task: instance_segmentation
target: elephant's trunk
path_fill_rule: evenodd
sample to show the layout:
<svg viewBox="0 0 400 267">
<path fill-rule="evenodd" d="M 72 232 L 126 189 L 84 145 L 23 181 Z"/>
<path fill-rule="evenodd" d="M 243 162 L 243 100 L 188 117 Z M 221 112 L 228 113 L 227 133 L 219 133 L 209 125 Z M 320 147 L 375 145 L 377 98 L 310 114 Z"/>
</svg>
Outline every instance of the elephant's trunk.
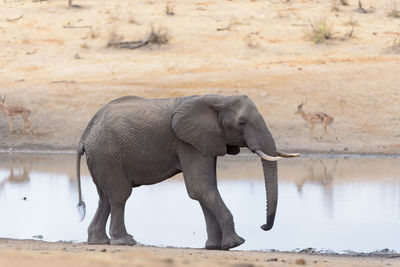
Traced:
<svg viewBox="0 0 400 267">
<path fill-rule="evenodd" d="M 271 229 L 273 227 L 277 205 L 278 193 L 277 170 L 277 164 L 276 160 L 280 158 L 277 153 L 274 141 L 264 121 L 260 115 L 254 126 L 246 131 L 244 135 L 246 143 L 249 149 L 261 157 L 261 160 L 263 168 L 266 193 L 266 214 L 267 220 L 266 224 L 262 225 L 261 228 L 266 231 Z"/>
<path fill-rule="evenodd" d="M 261 158 L 263 168 L 265 184 L 266 192 L 266 223 L 260 227 L 265 231 L 270 230 L 273 226 L 276 212 L 278 197 L 278 192 L 277 169 L 277 161 L 267 161 Z"/>
</svg>

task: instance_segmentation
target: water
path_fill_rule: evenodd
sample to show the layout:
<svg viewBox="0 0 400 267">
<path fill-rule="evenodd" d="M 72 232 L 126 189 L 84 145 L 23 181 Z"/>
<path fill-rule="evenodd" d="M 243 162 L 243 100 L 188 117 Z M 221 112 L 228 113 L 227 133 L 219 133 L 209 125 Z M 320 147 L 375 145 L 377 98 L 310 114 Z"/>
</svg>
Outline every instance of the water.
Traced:
<svg viewBox="0 0 400 267">
<path fill-rule="evenodd" d="M 265 191 L 259 159 L 253 156 L 222 157 L 218 163 L 218 181 L 221 194 L 225 202 L 233 214 L 238 234 L 245 238 L 247 242 L 238 248 L 242 250 L 289 250 L 312 247 L 321 250 L 368 252 L 385 248 L 400 251 L 400 159 L 388 158 L 327 158 L 307 157 L 279 161 L 279 203 L 274 228 L 266 233 L 258 227 L 265 222 Z M 40 235 L 47 241 L 85 241 L 87 237 L 86 230 L 97 207 L 98 196 L 94 185 L 88 173 L 85 162 L 82 165 L 82 187 L 84 199 L 87 205 L 87 214 L 85 220 L 80 223 L 76 209 L 77 197 L 77 189 L 75 177 L 75 155 L 33 154 L 0 154 L 0 237 L 28 239 Z M 203 247 L 206 237 L 204 218 L 198 203 L 187 196 L 182 178 L 179 174 L 177 177 L 155 185 L 135 188 L 126 208 L 126 224 L 129 233 L 133 234 L 138 242 L 150 245 L 188 247 Z"/>
</svg>

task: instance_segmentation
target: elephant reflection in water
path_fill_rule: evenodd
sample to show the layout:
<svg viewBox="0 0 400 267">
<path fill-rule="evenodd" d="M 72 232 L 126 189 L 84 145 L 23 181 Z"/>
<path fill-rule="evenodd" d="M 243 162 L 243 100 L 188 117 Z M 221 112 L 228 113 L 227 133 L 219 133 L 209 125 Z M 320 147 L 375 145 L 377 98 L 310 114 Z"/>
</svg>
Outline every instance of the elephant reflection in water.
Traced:
<svg viewBox="0 0 400 267">
<path fill-rule="evenodd" d="M 21 171 L 21 167 L 17 168 L 17 171 L 14 170 L 14 164 L 11 158 L 9 156 L 9 167 L 10 169 L 9 174 L 7 178 L 1 181 L 0 186 L 0 188 L 2 188 L 8 183 L 26 183 L 30 181 L 30 177 L 29 175 L 31 170 L 32 164 L 32 160 L 30 160 L 28 164 L 19 159 L 19 165 L 23 167 Z"/>
</svg>

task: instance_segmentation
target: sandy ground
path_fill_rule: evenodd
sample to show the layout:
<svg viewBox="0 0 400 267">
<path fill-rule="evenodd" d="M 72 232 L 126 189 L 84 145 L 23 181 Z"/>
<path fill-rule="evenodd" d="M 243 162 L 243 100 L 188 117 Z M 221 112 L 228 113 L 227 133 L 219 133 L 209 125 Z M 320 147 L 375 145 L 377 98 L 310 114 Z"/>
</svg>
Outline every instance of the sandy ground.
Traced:
<svg viewBox="0 0 400 267">
<path fill-rule="evenodd" d="M 17 267 L 34 266 L 51 266 L 68 267 L 72 265 L 77 267 L 84 266 L 196 266 L 220 266 L 243 267 L 268 266 L 351 266 L 355 267 L 384 266 L 398 266 L 400 262 L 400 255 L 372 256 L 363 255 L 349 256 L 327 255 L 315 255 L 303 253 L 283 253 L 252 251 L 208 251 L 199 249 L 150 247 L 138 246 L 131 247 L 121 246 L 91 246 L 80 243 L 75 244 L 58 242 L 51 243 L 29 240 L 18 240 L 0 239 L 0 266 L 13 266 Z"/>
<path fill-rule="evenodd" d="M 338 4 L 336 11 L 332 0 L 294 0 L 176 1 L 132 1 L 102 0 L 73 1 L 80 7 L 69 8 L 66 1 L 40 1 L 4 0 L 0 6 L 0 94 L 7 94 L 6 105 L 20 105 L 32 110 L 30 117 L 35 129 L 32 136 L 27 133 L 8 135 L 8 117 L 0 113 L 0 150 L 73 150 L 89 120 L 98 109 L 112 99 L 126 95 L 136 95 L 144 97 L 173 97 L 196 94 L 248 94 L 262 112 L 280 150 L 310 152 L 400 154 L 400 86 L 400 44 L 394 42 L 400 33 L 400 18 L 388 15 L 397 2 L 396 10 L 400 8 L 399 0 L 361 0 L 366 13 L 359 12 L 357 0 L 349 0 L 346 6 Z M 2 263 L 12 261 L 14 266 L 23 266 L 27 263 L 39 265 L 46 262 L 59 266 L 71 264 L 85 266 L 95 263 L 103 266 L 115 261 L 123 265 L 186 265 L 188 260 L 192 265 L 206 265 L 210 262 L 235 266 L 280 265 L 293 264 L 298 256 L 314 266 L 376 266 L 389 264 L 396 265 L 387 259 L 330 257 L 252 252 L 212 252 L 156 248 L 106 248 L 107 253 L 102 253 L 101 248 L 67 244 L 55 244 L 2 240 L 0 266 L 12 266 Z M 307 124 L 294 112 L 302 99 L 306 99 L 305 112 L 325 112 L 335 117 L 327 136 L 321 141 L 311 140 Z M 133 41 L 142 39 L 150 32 L 151 26 L 167 34 L 169 43 L 161 46 L 151 45 L 134 50 L 107 48 L 109 40 Z M 332 38 L 323 44 L 314 44 L 307 36 L 311 23 L 324 18 L 332 28 Z M 173 16 L 166 13 L 167 4 L 173 12 Z M 14 120 L 17 128 L 22 124 L 19 118 Z M 277 262 L 265 262 L 271 258 L 278 258 Z M 321 128 L 316 128 L 317 135 L 321 134 Z"/>
</svg>

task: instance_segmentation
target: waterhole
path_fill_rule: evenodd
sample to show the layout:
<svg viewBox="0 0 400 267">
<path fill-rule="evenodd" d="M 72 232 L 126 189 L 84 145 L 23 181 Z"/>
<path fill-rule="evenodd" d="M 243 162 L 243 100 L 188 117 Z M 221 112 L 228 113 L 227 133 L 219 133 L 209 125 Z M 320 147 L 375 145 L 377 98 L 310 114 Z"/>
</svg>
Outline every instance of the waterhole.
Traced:
<svg viewBox="0 0 400 267">
<path fill-rule="evenodd" d="M 237 233 L 247 240 L 239 250 L 293 250 L 311 247 L 319 250 L 368 252 L 386 248 L 400 252 L 400 159 L 365 157 L 339 158 L 311 156 L 279 161 L 279 198 L 275 224 L 272 230 L 265 232 L 259 226 L 265 223 L 265 190 L 260 160 L 252 155 L 224 156 L 219 159 L 217 168 L 218 186 L 223 199 L 233 215 Z M 25 154 L 5 153 L 0 155 L 0 238 L 41 239 L 48 241 L 69 241 L 84 242 L 87 238 L 87 228 L 97 207 L 98 196 L 83 159 L 82 165 L 82 193 L 87 206 L 86 218 L 80 223 L 76 207 L 78 196 L 75 175 L 75 154 Z M 132 234 L 138 242 L 148 245 L 202 248 L 206 240 L 206 232 L 204 218 L 199 204 L 188 197 L 181 174 L 156 185 L 138 187 L 134 189 L 126 208 L 126 224 L 128 232 Z"/>
</svg>

